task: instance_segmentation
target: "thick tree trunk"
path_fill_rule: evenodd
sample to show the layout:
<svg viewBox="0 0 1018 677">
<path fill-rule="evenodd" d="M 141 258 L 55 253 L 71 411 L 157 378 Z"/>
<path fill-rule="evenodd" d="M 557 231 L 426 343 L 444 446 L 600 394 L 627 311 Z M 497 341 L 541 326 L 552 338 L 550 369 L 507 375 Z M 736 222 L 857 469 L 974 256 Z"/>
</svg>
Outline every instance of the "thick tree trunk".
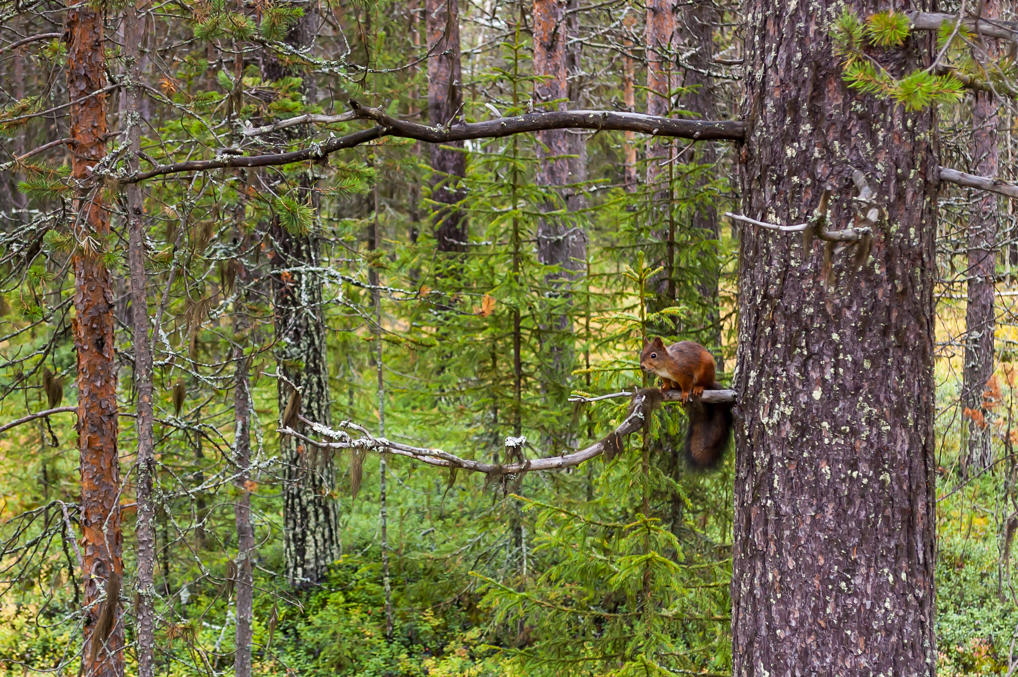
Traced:
<svg viewBox="0 0 1018 677">
<path fill-rule="evenodd" d="M 278 385 L 279 412 L 284 412 L 294 383 L 300 395 L 300 415 L 328 426 L 330 420 L 330 403 L 321 277 L 312 271 L 320 267 L 320 244 L 316 224 L 306 232 L 289 232 L 276 222 L 271 229 L 273 248 L 273 297 L 279 371 L 283 376 Z M 334 464 L 331 455 L 314 452 L 291 436 L 280 436 L 281 452 L 286 462 L 284 489 L 284 556 L 288 581 L 299 588 L 322 581 L 328 567 L 339 555 L 338 508 L 335 498 Z M 287 36 L 286 42 L 299 49 L 309 46 L 314 38 L 318 17 L 312 6 L 306 5 L 304 15 Z M 311 204 L 317 217 L 318 203 L 316 181 L 311 167 L 299 186 L 298 199 Z M 266 57 L 264 71 L 271 80 L 291 74 L 273 59 Z M 314 101 L 314 92 L 304 84 L 309 101 Z"/>
<path fill-rule="evenodd" d="M 460 114 L 462 105 L 461 58 L 458 0 L 425 0 L 426 26 L 428 54 L 428 121 L 434 125 L 448 125 Z M 457 204 L 466 196 L 461 182 L 465 176 L 466 158 L 462 150 L 464 142 L 453 142 L 448 144 L 433 144 L 429 146 L 430 162 L 434 175 L 432 182 L 432 200 L 439 205 L 434 213 L 433 222 L 438 252 L 464 252 L 468 236 L 467 223 Z"/>
<path fill-rule="evenodd" d="M 154 677 L 154 587 L 153 583 L 156 539 L 152 496 L 155 468 L 153 420 L 153 356 L 148 332 L 147 277 L 145 266 L 145 244 L 146 226 L 141 184 L 130 184 L 125 188 L 129 237 L 129 275 L 132 317 L 135 390 L 137 394 L 137 413 L 136 426 L 138 439 L 136 500 L 137 504 L 136 542 L 137 554 L 136 607 L 138 677 Z M 123 41 L 128 75 L 134 84 L 139 85 L 144 71 L 141 48 L 145 36 L 143 6 L 130 4 L 123 15 Z M 126 89 L 121 100 L 120 123 L 127 127 L 132 158 L 130 162 L 132 170 L 136 168 L 141 136 L 141 87 L 137 86 Z"/>
<path fill-rule="evenodd" d="M 105 260 L 110 217 L 100 187 L 92 180 L 91 171 L 105 155 L 107 97 L 102 94 L 90 96 L 105 86 L 105 66 L 103 16 L 93 5 L 68 3 L 66 26 L 68 39 L 67 80 L 70 105 L 71 177 L 80 187 L 74 200 L 71 229 L 76 242 L 73 263 L 75 278 L 74 308 L 77 314 L 73 324 L 77 359 L 78 415 L 77 422 L 82 490 L 80 512 L 86 612 L 83 675 L 109 677 L 124 675 L 123 641 L 124 637 L 119 600 L 120 580 L 123 573 L 121 519 L 118 500 L 120 488 L 117 448 L 117 420 L 115 346 L 112 284 Z"/>
<path fill-rule="evenodd" d="M 676 297 L 675 272 L 675 224 L 671 207 L 672 197 L 672 175 L 675 157 L 675 142 L 671 138 L 657 139 L 652 137 L 647 140 L 647 163 L 646 176 L 648 196 L 648 206 L 646 214 L 647 232 L 651 234 L 651 241 L 664 243 L 663 249 L 653 247 L 651 265 L 663 269 L 652 282 L 655 297 L 651 302 L 651 309 L 656 310 L 673 305 Z M 646 7 L 647 113 L 651 115 L 667 116 L 672 109 L 671 94 L 674 87 L 674 44 L 677 3 L 673 0 L 648 0 Z M 658 326 L 654 331 L 670 333 L 675 330 L 673 326 Z"/>
<path fill-rule="evenodd" d="M 586 268 L 586 232 L 573 219 L 549 214 L 539 220 L 537 232 L 537 252 L 540 263 L 559 268 L 547 276 L 552 298 L 562 299 L 563 303 L 553 310 L 545 327 L 549 358 L 547 366 L 551 371 L 543 381 L 561 387 L 562 392 L 568 392 L 568 375 L 572 367 L 571 328 L 569 308 L 572 284 Z M 576 30 L 575 19 L 567 20 L 568 0 L 534 0 L 533 11 L 535 92 L 535 105 L 541 109 L 566 110 L 569 97 L 568 74 L 578 72 L 578 46 L 572 52 L 566 47 L 572 31 Z M 574 132 L 563 129 L 537 132 L 537 162 L 536 183 L 555 192 L 543 207 L 546 212 L 557 211 L 573 212 L 582 206 L 581 188 L 577 186 L 584 178 L 583 138 Z"/>
<path fill-rule="evenodd" d="M 637 23 L 637 16 L 634 8 L 626 8 L 623 20 L 624 37 L 623 42 L 624 47 L 623 62 L 623 104 L 626 111 L 635 112 L 635 82 L 636 60 L 633 54 L 635 43 L 631 36 L 635 34 Z M 637 169 L 636 134 L 627 130 L 624 134 L 623 150 L 624 176 L 624 187 L 627 192 L 635 192 L 638 186 Z"/>
<path fill-rule="evenodd" d="M 280 443 L 286 466 L 284 493 L 284 552 L 288 579 L 293 586 L 303 586 L 320 582 L 329 566 L 339 555 L 338 508 L 335 498 L 334 464 L 331 455 L 311 451 L 291 436 L 281 436 Z M 279 382 L 279 411 L 284 412 L 291 390 L 286 381 L 295 384 L 300 394 L 300 413 L 310 420 L 326 425 L 330 424 L 330 401 L 324 320 L 322 316 L 322 288 L 320 278 L 314 274 L 293 272 L 288 276 L 274 274 L 274 300 L 279 368 L 285 379 Z M 313 234 L 283 235 L 278 225 L 275 229 L 276 270 L 285 270 L 300 266 L 316 268 L 320 265 L 318 237 Z"/>
<path fill-rule="evenodd" d="M 714 84 L 710 73 L 713 68 L 713 32 L 718 20 L 717 11 L 711 0 L 697 0 L 683 9 L 680 34 L 685 37 L 688 48 L 680 64 L 683 87 L 691 89 L 683 97 L 681 106 L 701 119 L 714 119 L 718 114 Z M 712 249 L 702 257 L 701 279 L 697 285 L 703 305 L 704 318 L 708 329 L 706 336 L 712 346 L 720 347 L 722 342 L 720 319 L 719 285 L 720 267 L 716 249 Z M 705 240 L 718 240 L 720 231 L 715 201 L 716 193 L 708 193 L 708 197 L 700 199 L 694 208 L 691 226 Z M 691 154 L 689 162 L 712 166 L 718 161 L 718 150 L 714 144 L 695 144 L 687 152 Z M 703 195 L 713 171 L 696 175 L 691 188 L 697 195 Z M 723 370 L 723 361 L 719 351 L 714 351 L 718 370 Z"/>
<path fill-rule="evenodd" d="M 993 405 L 994 387 L 988 387 L 994 368 L 995 300 L 995 272 L 998 244 L 998 197 L 990 192 L 981 192 L 975 204 L 969 231 L 966 332 L 962 395 L 961 399 L 964 410 L 963 423 L 967 428 L 965 438 L 967 442 L 964 464 L 966 472 L 977 472 L 990 466 L 993 462 L 992 441 L 992 427 L 987 419 Z M 976 91 L 974 95 L 972 153 L 975 160 L 974 173 L 984 176 L 998 176 L 998 105 L 991 92 Z M 993 0 L 988 0 L 983 7 L 983 16 L 988 19 L 999 18 L 999 5 Z M 996 49 L 989 52 L 995 56 Z"/>
<path fill-rule="evenodd" d="M 887 212 L 874 230 L 873 252 L 858 269 L 851 265 L 852 252 L 833 253 L 831 277 L 825 281 L 823 242 L 815 241 L 805 251 L 800 236 L 744 227 L 740 255 L 737 449 L 732 596 L 734 673 L 738 675 L 931 674 L 935 673 L 934 588 L 933 284 L 937 170 L 933 112 L 906 113 L 900 105 L 846 89 L 827 32 L 843 6 L 794 3 L 781 0 L 748 0 L 745 114 L 748 129 L 740 175 L 744 214 L 770 222 L 797 223 L 809 219 L 826 189 L 831 191 L 829 219 L 835 229 L 852 226 L 855 171 L 861 171 Z M 893 69 L 927 59 L 929 46 L 922 37 L 888 58 Z M 884 8 L 880 3 L 854 0 L 847 7 L 863 16 Z M 903 9 L 928 9 L 928 3 L 910 2 Z"/>
</svg>

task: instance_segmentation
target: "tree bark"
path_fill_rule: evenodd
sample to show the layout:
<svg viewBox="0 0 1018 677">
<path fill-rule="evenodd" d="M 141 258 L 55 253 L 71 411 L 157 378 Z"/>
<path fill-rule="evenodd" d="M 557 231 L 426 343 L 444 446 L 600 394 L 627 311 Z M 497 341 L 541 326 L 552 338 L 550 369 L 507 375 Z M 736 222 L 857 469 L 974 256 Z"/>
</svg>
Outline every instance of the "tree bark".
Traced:
<svg viewBox="0 0 1018 677">
<path fill-rule="evenodd" d="M 94 5 L 69 3 L 67 8 L 67 78 L 70 120 L 71 177 L 78 187 L 73 203 L 71 230 L 76 242 L 73 258 L 75 281 L 74 304 L 76 315 L 73 323 L 77 363 L 78 412 L 78 444 L 80 453 L 82 550 L 85 597 L 85 650 L 82 671 L 85 676 L 114 677 L 124 675 L 124 637 L 119 600 L 114 597 L 107 603 L 105 590 L 118 595 L 123 571 L 121 520 L 118 498 L 120 490 L 117 439 L 116 366 L 114 360 L 114 324 L 112 283 L 105 261 L 110 216 L 100 187 L 92 180 L 91 171 L 105 156 L 107 100 L 105 94 L 85 97 L 105 87 L 104 16 Z"/>
<path fill-rule="evenodd" d="M 717 102 L 713 79 L 710 75 L 713 66 L 713 32 L 719 18 L 712 0 L 697 0 L 684 8 L 680 18 L 683 27 L 680 33 L 686 37 L 688 50 L 683 50 L 685 57 L 679 65 L 682 75 L 682 86 L 691 90 L 683 95 L 682 107 L 702 119 L 711 119 L 717 112 Z M 701 261 L 701 278 L 697 285 L 708 330 L 706 336 L 712 345 L 718 347 L 722 345 L 719 291 L 720 266 L 716 248 L 706 249 Z M 715 206 L 716 192 L 706 192 L 714 171 L 698 173 L 692 183 L 692 189 L 697 197 L 692 218 L 692 228 L 705 240 L 718 241 L 720 233 L 717 210 Z M 712 144 L 698 144 L 688 148 L 689 162 L 712 167 L 718 162 L 718 149 Z M 718 370 L 723 370 L 723 358 L 715 349 L 714 354 Z"/>
<path fill-rule="evenodd" d="M 624 48 L 623 61 L 623 103 L 625 110 L 631 112 L 635 112 L 635 82 L 636 60 L 633 54 L 635 44 L 632 37 L 635 33 L 637 22 L 637 16 L 634 8 L 626 8 L 623 20 L 623 27 L 624 33 L 623 44 Z M 627 130 L 624 134 L 623 149 L 623 178 L 625 190 L 630 193 L 635 192 L 638 186 L 637 167 L 636 134 Z"/>
<path fill-rule="evenodd" d="M 288 581 L 296 587 L 311 585 L 322 580 L 328 567 L 339 555 L 338 507 L 335 498 L 334 464 L 331 455 L 314 453 L 286 435 L 279 441 L 286 464 L 284 492 L 284 550 Z M 274 300 L 279 370 L 284 377 L 279 386 L 279 411 L 284 412 L 291 390 L 286 381 L 295 384 L 300 394 L 300 414 L 310 420 L 328 425 L 330 420 L 330 401 L 321 279 L 315 274 L 291 272 L 288 280 L 279 271 L 274 277 Z M 317 234 L 283 235 L 277 224 L 275 229 L 276 271 L 302 266 L 314 269 L 321 265 Z"/>
<path fill-rule="evenodd" d="M 647 114 L 665 116 L 671 110 L 672 70 L 670 63 L 673 53 L 673 40 L 675 29 L 675 8 L 673 0 L 650 0 L 647 4 L 646 25 L 645 29 L 646 33 L 647 83 L 648 91 Z M 648 184 L 660 171 L 660 167 L 652 164 L 648 167 Z M 662 155 L 661 144 L 652 141 L 650 154 L 658 156 Z M 670 138 L 664 143 L 671 144 Z"/>
<path fill-rule="evenodd" d="M 153 356 L 148 332 L 147 277 L 145 266 L 145 243 L 146 225 L 141 185 L 129 184 L 125 189 L 129 238 L 128 254 L 134 355 L 134 380 L 137 397 L 137 413 L 136 426 L 138 439 L 136 500 L 137 504 L 136 543 L 137 552 L 136 611 L 138 677 L 154 677 L 155 623 L 153 600 L 155 592 L 153 584 L 156 540 L 154 519 L 155 511 L 152 497 L 155 468 L 154 446 L 153 373 Z M 121 124 L 127 127 L 131 158 L 129 162 L 132 171 L 136 169 L 141 137 L 141 79 L 145 70 L 140 46 L 145 39 L 143 5 L 130 5 L 125 9 L 123 23 L 123 43 L 128 75 L 133 85 L 125 89 L 121 102 Z"/>
<path fill-rule="evenodd" d="M 994 389 L 989 383 L 994 371 L 995 296 L 995 272 L 998 244 L 998 198 L 992 193 L 984 192 L 978 195 L 969 229 L 965 356 L 963 373 L 962 404 L 964 411 L 962 420 L 967 429 L 963 437 L 967 442 L 964 460 L 965 472 L 979 472 L 993 463 L 992 440 L 992 427 L 987 419 L 992 410 Z M 975 163 L 974 173 L 984 176 L 996 176 L 998 171 L 998 106 L 992 92 L 976 91 L 974 95 L 972 153 Z M 991 20 L 999 18 L 999 5 L 993 0 L 987 0 L 983 5 L 983 17 Z M 988 54 L 995 55 L 997 50 L 989 49 Z"/>
<path fill-rule="evenodd" d="M 583 138 L 569 130 L 560 129 L 537 132 L 537 162 L 536 185 L 548 188 L 548 198 L 543 208 L 546 214 L 539 219 L 537 231 L 537 252 L 540 263 L 557 269 L 547 275 L 551 298 L 561 300 L 544 323 L 550 373 L 542 380 L 561 394 L 568 392 L 568 378 L 573 360 L 570 310 L 572 285 L 586 268 L 586 232 L 572 219 L 547 212 L 573 213 L 583 205 L 578 184 L 584 180 Z M 567 43 L 576 29 L 575 19 L 567 19 L 568 0 L 533 0 L 535 108 L 564 111 L 570 96 L 568 78 L 571 60 L 574 74 L 578 69 L 578 46 L 567 50 Z"/>
<path fill-rule="evenodd" d="M 428 49 L 428 115 L 431 125 L 448 127 L 460 113 L 462 106 L 461 57 L 458 0 L 425 0 L 427 45 Z M 457 204 L 466 196 L 461 182 L 465 176 L 466 159 L 462 141 L 453 141 L 442 145 L 436 144 L 429 147 L 431 167 L 434 173 L 432 181 L 432 200 L 438 204 L 433 217 L 433 224 L 438 252 L 463 252 L 468 238 L 467 222 Z"/>
<path fill-rule="evenodd" d="M 238 541 L 238 551 L 235 570 L 236 610 L 237 621 L 235 637 L 235 653 L 234 664 L 236 677 L 250 677 L 252 668 L 253 608 L 253 559 L 255 552 L 255 545 L 250 502 L 250 402 L 249 363 L 242 346 L 234 347 L 233 356 L 235 363 L 234 400 L 235 428 L 234 457 L 237 473 L 235 484 L 238 496 L 234 504 L 235 524 Z M 248 326 L 241 309 L 234 315 L 240 334 Z"/>
<path fill-rule="evenodd" d="M 647 230 L 654 242 L 664 242 L 664 251 L 654 246 L 651 265 L 663 269 L 652 281 L 654 295 L 651 306 L 654 311 L 673 305 L 676 297 L 675 272 L 675 224 L 672 209 L 672 176 L 675 158 L 675 144 L 671 138 L 661 139 L 651 137 L 647 142 L 647 165 L 646 174 L 648 207 L 646 212 Z M 671 63 L 674 56 L 675 16 L 677 5 L 675 0 L 648 0 L 646 7 L 647 109 L 648 115 L 667 116 L 672 109 L 671 95 L 674 88 L 674 69 Z M 675 331 L 675 326 L 657 326 L 654 331 L 668 333 Z"/>
<path fill-rule="evenodd" d="M 289 232 L 276 221 L 271 228 L 273 256 L 273 297 L 279 371 L 283 376 L 278 385 L 279 412 L 283 412 L 290 397 L 292 382 L 300 394 L 300 414 L 311 420 L 328 425 L 331 416 L 321 276 L 312 272 L 320 267 L 320 243 L 317 224 L 304 232 Z M 335 498 L 334 462 L 330 455 L 312 453 L 288 435 L 280 439 L 282 455 L 286 461 L 284 483 L 284 556 L 288 581 L 295 587 L 309 586 L 322 581 L 328 567 L 339 555 L 338 508 Z M 298 49 L 309 47 L 316 33 L 317 14 L 310 4 L 304 7 L 305 13 L 288 34 L 285 42 Z M 312 204 L 317 219 L 318 195 L 313 165 L 301 179 L 298 191 L 301 199 Z M 275 60 L 267 57 L 263 69 L 272 80 L 291 74 Z M 314 101 L 314 92 L 305 84 L 308 101 Z"/>
<path fill-rule="evenodd" d="M 854 171 L 861 171 L 887 213 L 874 230 L 872 254 L 856 269 L 850 252 L 834 252 L 828 279 L 822 244 L 775 231 L 744 226 L 740 250 L 737 448 L 732 596 L 734 675 L 934 674 L 936 662 L 934 630 L 934 565 L 933 302 L 937 172 L 933 111 L 907 113 L 897 103 L 847 90 L 828 33 L 842 5 L 797 4 L 783 0 L 748 0 L 745 113 L 747 132 L 740 173 L 744 214 L 771 222 L 797 223 L 809 219 L 826 189 L 832 192 L 828 221 L 838 228 L 853 224 Z M 930 60 L 929 40 L 921 36 L 893 54 L 881 55 L 891 69 Z M 846 7 L 864 16 L 884 8 L 879 3 L 853 0 Z"/>
</svg>

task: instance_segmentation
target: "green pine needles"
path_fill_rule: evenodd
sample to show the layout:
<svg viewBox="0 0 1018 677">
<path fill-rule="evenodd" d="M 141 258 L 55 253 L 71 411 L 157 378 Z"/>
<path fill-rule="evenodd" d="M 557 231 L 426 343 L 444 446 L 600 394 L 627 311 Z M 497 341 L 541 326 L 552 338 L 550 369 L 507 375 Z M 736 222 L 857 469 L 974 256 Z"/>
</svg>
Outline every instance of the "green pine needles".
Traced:
<svg viewBox="0 0 1018 677">
<path fill-rule="evenodd" d="M 891 49 L 903 47 L 911 34 L 909 18 L 901 12 L 890 11 L 873 14 L 864 20 L 846 8 L 835 23 L 832 33 L 835 54 L 843 61 L 843 79 L 849 87 L 867 94 L 891 98 L 904 106 L 907 110 L 914 111 L 933 105 L 956 102 L 962 98 L 963 84 L 953 73 L 937 74 L 927 69 L 918 69 L 898 78 L 889 71 L 871 54 L 872 48 Z M 946 35 L 941 34 L 939 43 L 956 40 L 961 33 L 950 27 Z"/>
</svg>

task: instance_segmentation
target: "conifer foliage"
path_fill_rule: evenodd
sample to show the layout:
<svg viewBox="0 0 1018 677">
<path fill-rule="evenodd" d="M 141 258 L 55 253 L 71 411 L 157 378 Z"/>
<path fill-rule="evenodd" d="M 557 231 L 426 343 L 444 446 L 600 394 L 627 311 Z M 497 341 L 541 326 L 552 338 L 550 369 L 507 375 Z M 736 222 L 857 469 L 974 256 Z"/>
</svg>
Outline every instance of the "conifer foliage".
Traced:
<svg viewBox="0 0 1018 677">
<path fill-rule="evenodd" d="M 413 675 L 808 674 L 985 669 L 1016 664 L 1011 634 L 984 635 L 975 607 L 952 595 L 936 627 L 934 582 L 1004 604 L 1016 526 L 1011 394 L 1010 354 L 1005 290 L 1016 262 L 1013 213 L 963 190 L 1018 196 L 1012 177 L 1015 17 L 993 2 L 943 15 L 918 1 L 892 7 L 857 1 L 822 10 L 779 0 L 728 2 L 529 0 L 295 0 L 66 3 L 32 0 L 0 8 L 0 674 L 203 674 Z M 711 473 L 695 473 L 683 462 L 684 408 L 639 369 L 637 355 L 649 337 L 705 344 L 730 390 L 706 395 L 736 402 L 736 446 Z M 993 506 L 997 536 L 982 524 L 982 559 L 970 563 L 957 512 L 935 513 L 935 472 L 958 494 Z M 934 524 L 947 525 L 942 547 L 960 564 L 936 570 Z M 999 566 L 996 592 L 966 580 L 992 560 Z M 1013 633 L 1018 621 L 1001 607 L 995 621 Z"/>
</svg>

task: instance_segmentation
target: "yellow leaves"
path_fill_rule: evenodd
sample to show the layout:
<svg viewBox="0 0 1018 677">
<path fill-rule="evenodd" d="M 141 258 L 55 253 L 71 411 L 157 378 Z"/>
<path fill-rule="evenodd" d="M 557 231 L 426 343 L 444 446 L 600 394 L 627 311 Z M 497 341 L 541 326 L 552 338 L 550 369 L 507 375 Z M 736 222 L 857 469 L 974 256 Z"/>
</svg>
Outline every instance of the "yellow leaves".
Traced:
<svg viewBox="0 0 1018 677">
<path fill-rule="evenodd" d="M 489 294 L 485 293 L 482 300 L 480 309 L 475 312 L 482 317 L 488 317 L 493 312 L 496 301 L 495 297 L 494 297 Z"/>
<path fill-rule="evenodd" d="M 983 428 L 987 425 L 984 414 L 980 410 L 972 408 L 966 407 L 963 410 L 963 416 L 970 419 L 972 421 L 976 428 Z"/>
<path fill-rule="evenodd" d="M 991 375 L 987 381 L 982 395 L 983 399 L 982 405 L 985 410 L 993 410 L 1002 400 L 1002 395 L 1000 386 L 998 381 L 996 375 Z"/>
<path fill-rule="evenodd" d="M 173 79 L 172 79 L 167 76 L 163 76 L 159 82 L 159 86 L 165 95 L 172 96 L 177 90 L 177 86 Z"/>
<path fill-rule="evenodd" d="M 1016 384 L 1016 378 L 1018 378 L 1018 372 L 1011 363 L 1005 363 L 1003 366 L 1004 375 L 1010 387 L 1014 388 Z"/>
</svg>

